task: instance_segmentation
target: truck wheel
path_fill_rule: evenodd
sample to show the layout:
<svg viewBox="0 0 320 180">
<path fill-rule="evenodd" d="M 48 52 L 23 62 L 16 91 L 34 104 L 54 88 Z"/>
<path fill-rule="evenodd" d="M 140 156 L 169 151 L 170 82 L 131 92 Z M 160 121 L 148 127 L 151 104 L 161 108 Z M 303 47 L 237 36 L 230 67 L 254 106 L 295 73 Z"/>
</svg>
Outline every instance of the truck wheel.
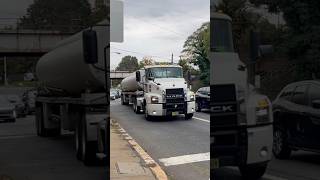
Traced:
<svg viewBox="0 0 320 180">
<path fill-rule="evenodd" d="M 130 102 L 125 102 L 124 98 L 125 99 L 122 94 L 121 99 L 121 105 L 128 105 L 129 103 Z"/>
<path fill-rule="evenodd" d="M 267 164 L 257 164 L 253 165 L 244 165 L 239 167 L 239 169 L 243 178 L 243 179 L 250 180 L 257 180 L 261 178 L 265 172 L 267 167 Z"/>
<path fill-rule="evenodd" d="M 185 114 L 185 120 L 189 120 L 192 119 L 193 115 L 193 113 L 189 113 L 191 114 Z"/>
<path fill-rule="evenodd" d="M 95 165 L 98 163 L 98 159 L 96 158 L 96 154 L 98 150 L 97 147 L 97 141 L 91 141 L 87 140 L 87 128 L 86 119 L 82 117 L 81 122 L 80 133 L 81 133 L 80 137 L 81 143 L 81 149 L 80 147 L 81 153 L 81 159 L 84 163 L 85 165 L 90 166 Z"/>
<path fill-rule="evenodd" d="M 139 114 L 141 113 L 141 107 L 140 106 L 136 106 L 136 113 Z"/>
<path fill-rule="evenodd" d="M 136 114 L 140 114 L 141 107 L 139 105 L 138 107 L 136 103 L 133 104 L 134 110 L 134 111 Z"/>
<path fill-rule="evenodd" d="M 43 106 L 41 102 L 36 102 L 36 107 L 35 111 L 36 111 L 35 115 L 36 121 L 36 127 L 37 135 L 43 137 L 52 137 L 60 135 L 61 131 L 60 127 L 58 128 L 53 128 L 51 129 L 45 128 L 44 123 Z"/>
<path fill-rule="evenodd" d="M 196 101 L 195 106 L 196 113 L 197 112 L 201 112 L 201 103 L 199 102 L 198 104 Z"/>
<path fill-rule="evenodd" d="M 274 130 L 273 139 L 274 137 L 273 144 L 273 153 L 276 158 L 281 159 L 287 159 L 289 158 L 291 154 L 291 150 L 288 144 L 287 140 L 287 136 L 284 131 L 277 127 L 275 127 Z"/>
<path fill-rule="evenodd" d="M 81 135 L 80 124 L 77 120 L 75 130 L 75 144 L 76 152 L 76 156 L 78 160 L 82 160 L 82 152 L 81 147 L 82 149 L 82 145 L 81 142 L 82 144 L 81 138 L 82 140 Z"/>
<path fill-rule="evenodd" d="M 135 113 L 138 114 L 137 111 L 137 107 L 136 103 L 133 103 L 133 108 Z"/>
<path fill-rule="evenodd" d="M 147 121 L 151 121 L 152 120 L 152 116 L 148 115 L 148 111 L 145 111 L 145 118 Z"/>
<path fill-rule="evenodd" d="M 44 136 L 45 134 L 44 126 L 43 121 L 43 110 L 42 103 L 38 102 L 36 102 L 35 112 L 36 126 L 37 135 L 40 136 Z"/>
</svg>

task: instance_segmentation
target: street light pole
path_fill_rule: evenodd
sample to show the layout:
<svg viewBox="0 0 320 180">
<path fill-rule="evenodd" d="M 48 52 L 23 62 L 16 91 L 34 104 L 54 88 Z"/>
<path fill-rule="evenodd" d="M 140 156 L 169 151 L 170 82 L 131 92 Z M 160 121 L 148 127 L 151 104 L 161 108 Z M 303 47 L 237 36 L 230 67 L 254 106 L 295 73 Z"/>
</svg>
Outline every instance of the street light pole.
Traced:
<svg viewBox="0 0 320 180">
<path fill-rule="evenodd" d="M 7 78 L 7 69 L 6 56 L 4 56 L 4 85 L 7 86 L 8 85 Z"/>
<path fill-rule="evenodd" d="M 172 52 L 171 61 L 172 66 L 174 63 L 173 58 L 173 54 Z"/>
</svg>

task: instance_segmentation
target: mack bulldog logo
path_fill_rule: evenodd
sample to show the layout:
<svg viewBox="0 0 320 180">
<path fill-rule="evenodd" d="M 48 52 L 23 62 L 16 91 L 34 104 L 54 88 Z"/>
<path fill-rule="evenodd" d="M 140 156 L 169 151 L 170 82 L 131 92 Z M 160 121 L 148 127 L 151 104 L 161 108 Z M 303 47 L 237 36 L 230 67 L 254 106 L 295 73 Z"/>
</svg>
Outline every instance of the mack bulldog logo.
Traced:
<svg viewBox="0 0 320 180">
<path fill-rule="evenodd" d="M 235 105 L 216 105 L 211 108 L 213 113 L 222 113 L 235 112 L 236 110 Z"/>
<path fill-rule="evenodd" d="M 167 94 L 166 97 L 169 98 L 181 98 L 184 96 L 180 94 Z"/>
</svg>

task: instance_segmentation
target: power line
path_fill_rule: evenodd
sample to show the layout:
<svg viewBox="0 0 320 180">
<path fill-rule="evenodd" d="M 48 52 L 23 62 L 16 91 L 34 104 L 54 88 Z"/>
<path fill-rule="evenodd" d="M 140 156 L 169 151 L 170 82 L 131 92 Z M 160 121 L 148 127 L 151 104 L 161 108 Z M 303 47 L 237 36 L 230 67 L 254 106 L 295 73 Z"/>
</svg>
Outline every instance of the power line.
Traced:
<svg viewBox="0 0 320 180">
<path fill-rule="evenodd" d="M 165 60 L 171 61 L 171 58 L 166 57 L 157 55 L 152 55 L 144 53 L 131 50 L 128 50 L 115 47 L 110 47 L 112 48 L 120 51 L 132 53 L 136 54 L 140 54 L 140 55 L 153 57 L 158 58 Z M 178 60 L 180 59 L 176 59 L 174 60 Z"/>
</svg>

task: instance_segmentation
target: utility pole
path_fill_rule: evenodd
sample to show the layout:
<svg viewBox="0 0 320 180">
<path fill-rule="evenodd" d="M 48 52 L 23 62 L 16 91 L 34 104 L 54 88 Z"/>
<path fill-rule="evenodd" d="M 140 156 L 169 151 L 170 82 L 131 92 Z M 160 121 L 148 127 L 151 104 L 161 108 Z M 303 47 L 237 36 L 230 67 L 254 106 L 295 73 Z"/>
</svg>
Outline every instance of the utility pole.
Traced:
<svg viewBox="0 0 320 180">
<path fill-rule="evenodd" d="M 7 69 L 6 56 L 4 56 L 4 85 L 7 86 L 8 85 L 7 78 Z"/>
<path fill-rule="evenodd" d="M 173 59 L 173 54 L 172 52 L 171 61 L 172 66 L 174 64 Z"/>
</svg>

